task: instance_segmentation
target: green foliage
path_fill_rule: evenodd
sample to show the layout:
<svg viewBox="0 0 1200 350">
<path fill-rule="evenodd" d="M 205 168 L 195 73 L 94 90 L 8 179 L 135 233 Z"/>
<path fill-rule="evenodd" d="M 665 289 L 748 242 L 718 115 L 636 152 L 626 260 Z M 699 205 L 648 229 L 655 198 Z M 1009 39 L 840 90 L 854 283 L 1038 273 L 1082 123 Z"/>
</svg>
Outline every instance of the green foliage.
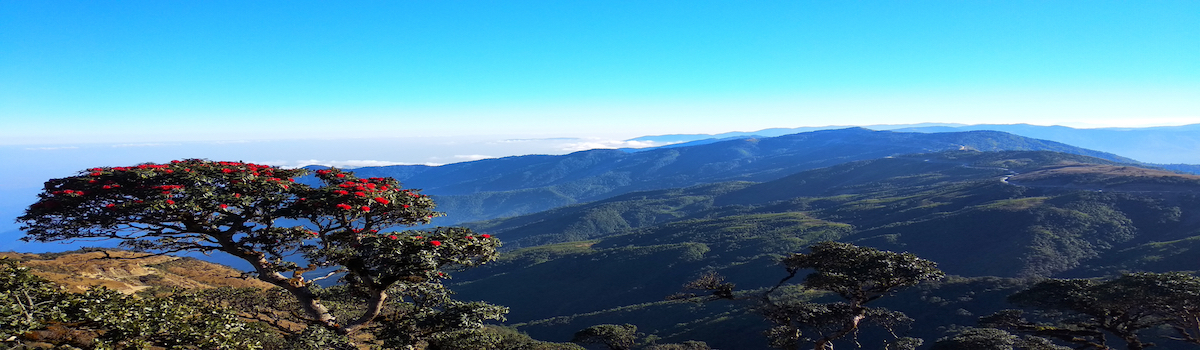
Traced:
<svg viewBox="0 0 1200 350">
<path fill-rule="evenodd" d="M 706 344 L 708 343 L 697 341 L 687 341 L 677 344 L 655 344 L 644 347 L 643 350 L 709 350 L 713 349 Z"/>
<path fill-rule="evenodd" d="M 793 349 L 800 343 L 814 343 L 817 350 L 831 347 L 830 343 L 856 331 L 865 321 L 879 325 L 889 330 L 912 321 L 904 313 L 878 308 L 868 308 L 865 304 L 919 283 L 944 278 L 944 273 L 937 268 L 937 264 L 908 253 L 898 253 L 834 242 L 822 242 L 810 247 L 810 253 L 795 253 L 780 260 L 789 273 L 789 278 L 801 270 L 813 269 L 802 284 L 807 288 L 832 292 L 842 297 L 845 302 L 827 304 L 780 302 L 771 301 L 768 294 L 764 295 L 765 304 L 760 312 L 776 326 L 767 332 L 773 347 Z"/>
<path fill-rule="evenodd" d="M 1054 279 L 1041 281 L 1028 289 L 1009 296 L 1010 301 L 1018 305 L 1036 308 L 1044 312 L 1035 314 L 1042 322 L 1027 320 L 1020 310 L 1008 310 L 980 319 L 983 324 L 1052 338 L 1086 347 L 1102 349 L 1107 346 L 1106 333 L 1114 336 L 1126 343 L 1129 349 L 1142 349 L 1154 345 L 1142 339 L 1140 331 L 1166 325 L 1178 332 L 1174 339 L 1200 345 L 1196 320 L 1200 315 L 1200 278 L 1182 273 L 1135 273 L 1104 281 L 1085 279 Z"/>
<path fill-rule="evenodd" d="M 430 340 L 428 350 L 475 350 L 479 349 L 500 350 L 585 350 L 581 346 L 569 343 L 554 343 L 535 340 L 526 335 L 509 328 L 491 326 L 479 329 L 473 329 L 441 334 Z"/>
<path fill-rule="evenodd" d="M 1043 338 L 1029 336 L 1022 338 L 1000 329 L 992 328 L 973 328 L 969 327 L 960 330 L 953 335 L 939 339 L 930 350 L 1012 350 L 1016 349 L 1029 350 L 1068 350 L 1072 348 L 1055 345 Z"/>
<path fill-rule="evenodd" d="M 881 326 L 889 331 L 913 322 L 904 313 L 885 309 L 856 306 L 844 302 L 828 303 L 793 302 L 785 301 L 768 304 L 761 307 L 759 312 L 775 326 L 765 332 L 772 347 L 783 349 L 798 349 L 800 344 L 816 344 L 816 349 L 824 349 L 826 345 L 851 333 L 858 328 L 869 324 Z"/>
<path fill-rule="evenodd" d="M 3 257 L 0 261 L 0 326 L 0 340 L 22 335 L 32 330 L 46 328 L 47 322 L 66 319 L 66 310 L 71 304 L 67 294 L 63 293 L 52 283 L 30 273 L 29 268 L 21 266 L 9 259 Z"/>
<path fill-rule="evenodd" d="M 29 270 L 7 259 L 0 261 L 0 317 L 5 326 L 0 329 L 0 335 L 7 346 L 25 343 L 45 343 L 103 349 L 149 349 L 153 347 L 165 347 L 177 349 L 260 349 L 265 336 L 263 330 L 241 321 L 233 311 L 206 303 L 190 294 L 183 293 L 154 298 L 139 298 L 100 288 L 93 288 L 81 294 L 72 294 L 59 291 L 54 285 L 31 274 Z"/>
<path fill-rule="evenodd" d="M 855 306 L 860 306 L 903 288 L 913 286 L 921 282 L 942 279 L 945 275 L 934 262 L 922 259 L 911 253 L 897 253 L 836 242 L 823 242 L 810 247 L 811 253 L 805 254 L 799 253 L 783 258 L 782 263 L 791 274 L 804 269 L 816 270 L 805 278 L 804 285 L 809 288 L 834 292 Z"/>
<path fill-rule="evenodd" d="M 610 324 L 603 324 L 589 327 L 577 332 L 572 339 L 572 342 L 583 344 L 601 344 L 606 346 L 611 350 L 631 350 L 636 343 L 639 336 L 636 326 L 629 324 L 618 325 Z"/>
</svg>

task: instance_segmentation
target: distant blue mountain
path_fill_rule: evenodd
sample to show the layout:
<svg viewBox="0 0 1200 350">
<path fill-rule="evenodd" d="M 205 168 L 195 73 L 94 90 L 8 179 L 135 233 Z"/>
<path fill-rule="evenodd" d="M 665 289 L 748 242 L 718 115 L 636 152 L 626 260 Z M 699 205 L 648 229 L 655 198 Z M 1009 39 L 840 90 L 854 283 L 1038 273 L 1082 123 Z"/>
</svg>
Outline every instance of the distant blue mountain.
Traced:
<svg viewBox="0 0 1200 350">
<path fill-rule="evenodd" d="M 1023 124 L 1011 125 L 976 125 L 952 127 L 915 127 L 894 129 L 898 131 L 929 132 L 953 132 L 979 130 L 993 130 L 1006 132 L 1022 136 L 1059 142 L 1089 149 L 1112 153 L 1149 163 L 1164 164 L 1200 164 L 1200 124 L 1168 127 L 1078 129 L 1060 126 L 1039 126 Z"/>
</svg>

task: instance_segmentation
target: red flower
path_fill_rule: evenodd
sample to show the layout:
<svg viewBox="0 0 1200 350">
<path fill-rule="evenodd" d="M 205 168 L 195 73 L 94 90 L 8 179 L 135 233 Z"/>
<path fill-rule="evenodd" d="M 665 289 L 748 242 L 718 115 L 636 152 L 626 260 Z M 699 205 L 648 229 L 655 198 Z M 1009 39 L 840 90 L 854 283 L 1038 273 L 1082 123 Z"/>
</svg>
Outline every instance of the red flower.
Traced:
<svg viewBox="0 0 1200 350">
<path fill-rule="evenodd" d="M 362 206 L 360 209 L 365 212 L 369 212 L 370 211 L 370 207 L 368 206 Z"/>
<path fill-rule="evenodd" d="M 347 204 L 343 203 L 341 204 L 337 204 L 336 206 L 341 209 L 346 210 L 348 210 L 352 208 L 353 207 Z"/>
<path fill-rule="evenodd" d="M 387 199 L 382 197 L 377 197 L 373 199 L 379 203 L 385 205 L 389 204 L 391 202 Z"/>
<path fill-rule="evenodd" d="M 361 197 L 366 197 L 366 193 L 362 192 L 355 192 L 355 195 Z"/>
<path fill-rule="evenodd" d="M 240 198 L 241 196 L 241 194 L 239 193 L 235 193 L 234 196 L 236 198 Z"/>
<path fill-rule="evenodd" d="M 491 235 L 489 234 L 482 234 L 484 235 L 480 235 L 480 237 L 485 238 L 491 238 Z"/>
<path fill-rule="evenodd" d="M 224 168 L 221 171 L 224 173 L 232 173 L 233 171 L 232 169 Z"/>
<path fill-rule="evenodd" d="M 339 178 L 343 178 L 347 175 L 340 173 L 335 176 Z"/>
<path fill-rule="evenodd" d="M 395 240 L 399 238 L 395 235 L 389 235 L 388 237 L 393 240 Z"/>
<path fill-rule="evenodd" d="M 105 206 L 108 208 L 112 208 L 116 207 L 116 205 L 112 203 L 110 203 Z"/>
<path fill-rule="evenodd" d="M 91 175 L 89 176 L 99 176 L 103 173 L 97 172 L 93 172 L 89 174 Z"/>
<path fill-rule="evenodd" d="M 440 246 L 442 243 L 439 241 L 433 240 L 435 241 L 430 241 L 430 244 L 434 246 Z"/>
<path fill-rule="evenodd" d="M 166 199 L 166 203 L 169 205 L 173 205 L 176 203 L 172 200 L 168 199 L 167 201 Z"/>
<path fill-rule="evenodd" d="M 228 207 L 228 205 L 226 204 L 220 204 L 220 208 L 223 209 L 227 209 Z"/>
<path fill-rule="evenodd" d="M 469 240 L 473 240 L 475 238 L 471 236 L 466 236 L 465 238 Z"/>
</svg>

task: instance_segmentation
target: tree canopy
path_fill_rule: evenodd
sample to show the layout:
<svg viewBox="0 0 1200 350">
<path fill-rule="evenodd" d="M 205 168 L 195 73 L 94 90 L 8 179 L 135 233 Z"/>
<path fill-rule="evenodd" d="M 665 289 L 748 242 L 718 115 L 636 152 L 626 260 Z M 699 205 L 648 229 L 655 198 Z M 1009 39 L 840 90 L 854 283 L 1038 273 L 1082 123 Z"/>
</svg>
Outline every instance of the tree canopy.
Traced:
<svg viewBox="0 0 1200 350">
<path fill-rule="evenodd" d="M 882 308 L 867 307 L 866 304 L 904 288 L 926 281 L 941 279 L 945 275 L 934 262 L 920 258 L 910 253 L 898 253 L 845 243 L 826 241 L 809 246 L 810 253 L 793 253 L 779 260 L 789 274 L 773 287 L 758 296 L 758 312 L 774 325 L 766 334 L 772 347 L 797 350 L 801 344 L 812 343 L 817 350 L 833 350 L 833 341 L 855 332 L 864 324 L 875 324 L 890 330 L 898 325 L 913 321 L 903 313 Z M 845 301 L 832 303 L 813 303 L 805 301 L 773 298 L 772 294 L 799 273 L 811 269 L 802 285 L 810 289 L 835 293 Z M 741 298 L 733 291 L 734 285 L 713 273 L 709 273 L 685 285 L 686 289 L 703 290 L 709 293 L 708 300 Z M 899 338 L 885 346 L 892 348 L 914 348 L 923 342 L 918 338 Z M 677 299 L 696 297 L 690 294 L 678 294 L 668 298 Z"/>
<path fill-rule="evenodd" d="M 1109 349 L 1106 333 L 1118 337 L 1132 350 L 1137 350 L 1155 346 L 1143 340 L 1140 331 L 1166 325 L 1177 334 L 1168 338 L 1200 345 L 1197 332 L 1200 327 L 1197 323 L 1200 318 L 1200 278 L 1181 272 L 1163 273 L 1132 273 L 1108 280 L 1084 279 L 1051 279 L 1042 281 L 1023 291 L 1010 295 L 1009 301 L 1018 305 L 1036 308 L 1041 312 L 1034 314 L 1035 318 L 1027 319 L 1023 310 L 1005 310 L 980 319 L 982 324 L 1060 340 L 1082 348 Z"/>
<path fill-rule="evenodd" d="M 444 300 L 441 282 L 450 270 L 475 266 L 495 259 L 499 241 L 486 234 L 478 235 L 465 228 L 443 227 L 421 230 L 395 229 L 427 224 L 439 215 L 432 199 L 389 178 L 357 178 L 353 173 L 334 168 L 315 171 L 316 186 L 296 181 L 309 171 L 248 163 L 186 159 L 163 164 L 91 168 L 74 176 L 47 181 L 38 199 L 19 219 L 29 239 L 43 242 L 81 240 L 117 240 L 126 248 L 164 253 L 186 251 L 226 253 L 251 263 L 258 278 L 281 288 L 296 297 L 309 322 L 343 334 L 352 334 L 372 324 L 389 303 L 389 288 L 402 299 L 419 302 L 429 296 L 434 300 Z M 337 275 L 361 302 L 354 315 L 338 317 L 315 293 L 315 281 Z M 491 310 L 486 317 L 498 319 L 504 310 Z"/>
</svg>

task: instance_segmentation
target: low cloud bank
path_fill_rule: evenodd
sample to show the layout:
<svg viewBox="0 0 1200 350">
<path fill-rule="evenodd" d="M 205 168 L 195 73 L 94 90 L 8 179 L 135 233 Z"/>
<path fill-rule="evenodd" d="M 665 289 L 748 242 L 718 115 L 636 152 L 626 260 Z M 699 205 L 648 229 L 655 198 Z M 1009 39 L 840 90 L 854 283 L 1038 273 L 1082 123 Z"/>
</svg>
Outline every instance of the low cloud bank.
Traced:
<svg viewBox="0 0 1200 350">
<path fill-rule="evenodd" d="M 365 167 L 394 166 L 392 165 L 419 165 L 436 166 L 442 164 L 432 163 L 412 163 L 378 160 L 321 160 L 311 159 L 309 160 L 287 161 L 264 161 L 258 163 L 286 168 L 298 168 L 311 165 L 316 165 L 349 169 Z"/>
<path fill-rule="evenodd" d="M 474 154 L 472 155 L 454 155 L 454 158 L 463 161 L 472 161 L 486 159 L 497 158 L 499 157 L 494 156 Z"/>
<path fill-rule="evenodd" d="M 608 149 L 631 148 L 640 148 L 657 147 L 672 144 L 663 142 L 630 140 L 587 140 L 585 141 L 565 144 L 562 149 L 566 151 L 580 151 L 594 149 Z"/>
</svg>

